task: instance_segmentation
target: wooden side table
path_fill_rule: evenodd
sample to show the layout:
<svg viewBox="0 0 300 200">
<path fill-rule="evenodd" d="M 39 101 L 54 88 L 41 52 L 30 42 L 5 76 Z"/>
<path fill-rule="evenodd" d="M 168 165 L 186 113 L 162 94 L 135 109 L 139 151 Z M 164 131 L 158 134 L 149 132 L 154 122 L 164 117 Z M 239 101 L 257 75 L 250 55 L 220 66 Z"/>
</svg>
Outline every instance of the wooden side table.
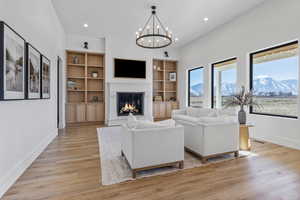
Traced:
<svg viewBox="0 0 300 200">
<path fill-rule="evenodd" d="M 251 143 L 249 135 L 249 129 L 250 127 L 254 127 L 254 125 L 248 124 L 241 124 L 240 127 L 240 150 L 247 150 L 247 151 L 251 150 Z"/>
</svg>

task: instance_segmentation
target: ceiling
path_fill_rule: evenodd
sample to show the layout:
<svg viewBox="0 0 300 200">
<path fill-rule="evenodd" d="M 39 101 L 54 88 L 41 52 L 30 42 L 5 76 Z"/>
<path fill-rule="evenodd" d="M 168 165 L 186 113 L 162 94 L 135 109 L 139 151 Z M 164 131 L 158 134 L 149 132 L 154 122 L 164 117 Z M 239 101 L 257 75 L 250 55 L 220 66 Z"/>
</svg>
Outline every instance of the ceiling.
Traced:
<svg viewBox="0 0 300 200">
<path fill-rule="evenodd" d="M 150 5 L 157 5 L 157 12 L 163 24 L 168 27 L 179 39 L 177 46 L 183 45 L 205 34 L 221 25 L 230 21 L 259 5 L 266 0 L 159 0 L 76 0 L 52 0 L 54 6 L 67 34 L 74 34 L 91 36 L 96 37 L 106 37 L 109 35 L 120 35 L 135 38 L 135 32 L 144 25 L 147 19 L 150 15 Z M 88 28 L 83 27 L 84 22 L 88 24 Z M 206 22 L 203 20 L 206 16 L 209 20 Z"/>
</svg>

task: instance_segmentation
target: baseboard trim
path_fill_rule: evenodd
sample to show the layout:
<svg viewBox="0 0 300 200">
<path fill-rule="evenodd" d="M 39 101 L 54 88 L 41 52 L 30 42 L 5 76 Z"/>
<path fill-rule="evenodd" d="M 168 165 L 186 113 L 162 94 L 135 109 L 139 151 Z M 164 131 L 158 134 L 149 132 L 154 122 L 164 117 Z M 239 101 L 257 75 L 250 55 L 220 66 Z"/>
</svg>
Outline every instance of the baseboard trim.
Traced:
<svg viewBox="0 0 300 200">
<path fill-rule="evenodd" d="M 254 139 L 255 139 L 268 142 L 276 144 L 283 146 L 284 146 L 295 149 L 300 150 L 300 141 L 291 140 L 291 139 L 283 137 L 277 136 L 272 136 L 272 138 L 265 136 L 261 136 L 257 137 L 254 137 Z"/>
<path fill-rule="evenodd" d="M 25 171 L 33 162 L 45 149 L 54 139 L 58 134 L 57 130 L 56 132 L 49 134 L 35 149 L 22 160 L 13 168 L 10 170 L 4 178 L 0 179 L 0 198 L 3 196 L 16 181 Z"/>
</svg>

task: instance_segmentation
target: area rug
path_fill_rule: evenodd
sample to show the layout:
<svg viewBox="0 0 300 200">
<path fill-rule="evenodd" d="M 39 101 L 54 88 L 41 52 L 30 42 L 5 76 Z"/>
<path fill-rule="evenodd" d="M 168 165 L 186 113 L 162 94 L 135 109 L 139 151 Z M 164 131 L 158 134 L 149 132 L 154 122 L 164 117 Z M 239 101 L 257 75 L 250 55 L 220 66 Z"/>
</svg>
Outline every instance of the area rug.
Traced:
<svg viewBox="0 0 300 200">
<path fill-rule="evenodd" d="M 121 156 L 121 127 L 107 127 L 103 128 L 98 128 L 97 130 L 99 146 L 100 154 L 101 169 L 102 185 L 110 185 L 127 181 L 133 180 L 131 171 L 124 157 Z M 197 167 L 201 167 L 213 163 L 222 162 L 234 159 L 238 159 L 230 154 L 214 158 L 209 159 L 205 165 L 201 163 L 200 159 L 189 153 L 185 152 L 184 169 L 188 169 Z M 137 179 L 170 173 L 182 170 L 175 166 L 173 167 L 165 167 L 161 168 L 142 171 L 137 173 Z M 240 157 L 245 157 L 251 155 L 251 152 L 246 152 L 242 151 L 244 152 L 240 152 Z"/>
</svg>

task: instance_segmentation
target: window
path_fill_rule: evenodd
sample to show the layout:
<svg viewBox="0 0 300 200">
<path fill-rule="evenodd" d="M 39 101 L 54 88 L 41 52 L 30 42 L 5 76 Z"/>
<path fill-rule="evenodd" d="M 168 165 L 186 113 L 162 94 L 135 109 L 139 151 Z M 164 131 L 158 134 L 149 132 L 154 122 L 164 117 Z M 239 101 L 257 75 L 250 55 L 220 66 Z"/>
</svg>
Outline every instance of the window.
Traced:
<svg viewBox="0 0 300 200">
<path fill-rule="evenodd" d="M 199 67 L 188 71 L 188 106 L 197 107 L 202 107 L 203 105 L 203 96 L 204 92 L 203 85 L 203 67 Z"/>
<path fill-rule="evenodd" d="M 237 60 L 238 59 L 235 58 L 227 60 L 221 62 L 215 63 L 212 66 L 212 108 L 223 108 L 225 104 L 229 97 L 233 95 L 236 91 L 236 87 L 237 67 Z"/>
<path fill-rule="evenodd" d="M 250 54 L 250 87 L 253 91 L 255 99 L 263 107 L 259 108 L 255 107 L 250 107 L 250 113 L 277 116 L 297 118 L 298 108 L 297 102 L 298 92 L 298 42 L 294 42 Z"/>
</svg>

